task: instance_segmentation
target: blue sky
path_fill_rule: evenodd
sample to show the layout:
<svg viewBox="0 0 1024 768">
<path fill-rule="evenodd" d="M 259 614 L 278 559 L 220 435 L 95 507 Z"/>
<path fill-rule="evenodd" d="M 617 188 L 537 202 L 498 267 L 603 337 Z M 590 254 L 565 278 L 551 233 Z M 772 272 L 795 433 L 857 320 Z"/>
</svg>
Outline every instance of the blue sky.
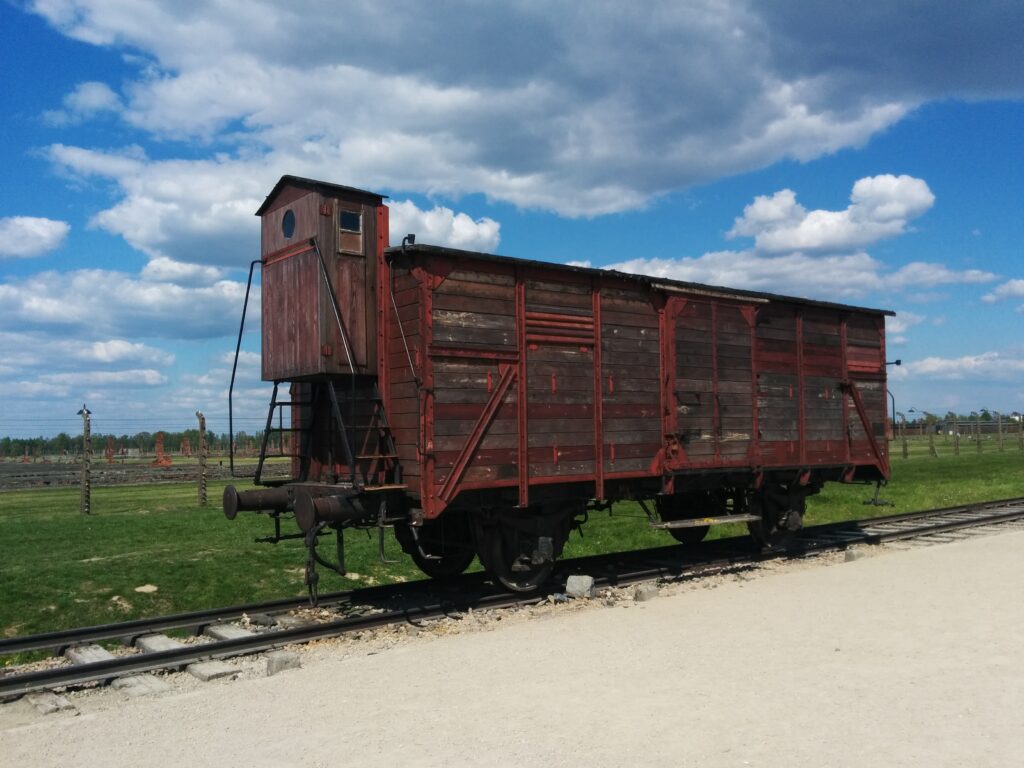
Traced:
<svg viewBox="0 0 1024 768">
<path fill-rule="evenodd" d="M 1002 1 L 939 9 L 914 3 L 818 3 L 812 15 L 800 3 L 654 2 L 628 8 L 614 3 L 378 3 L 150 2 L 42 0 L 0 4 L 5 115 L 0 157 L 0 434 L 27 436 L 79 430 L 78 408 L 88 402 L 97 431 L 122 433 L 192 426 L 196 409 L 206 412 L 211 429 L 226 431 L 226 389 L 248 262 L 259 255 L 256 208 L 281 174 L 292 173 L 370 189 L 391 196 L 394 240 L 410 230 L 430 242 L 524 257 L 621 268 L 678 278 L 893 309 L 889 356 L 905 361 L 890 380 L 900 410 L 1024 410 L 1024 163 L 1024 5 Z M 258 335 L 246 336 L 237 397 L 240 427 L 254 430 L 264 418 L 269 389 L 258 380 Z"/>
</svg>

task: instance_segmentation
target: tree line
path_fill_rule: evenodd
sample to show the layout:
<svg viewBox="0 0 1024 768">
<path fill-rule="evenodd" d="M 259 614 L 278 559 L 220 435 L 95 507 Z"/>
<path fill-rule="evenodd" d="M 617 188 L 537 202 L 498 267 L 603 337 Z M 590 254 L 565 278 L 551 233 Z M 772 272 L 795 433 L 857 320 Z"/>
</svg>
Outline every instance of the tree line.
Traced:
<svg viewBox="0 0 1024 768">
<path fill-rule="evenodd" d="M 52 437 L 19 438 L 5 437 L 0 438 L 0 456 L 10 458 L 26 455 L 32 456 L 75 455 L 81 453 L 83 445 L 83 434 L 72 435 L 62 432 Z M 156 433 L 144 431 L 132 435 L 124 434 L 120 435 L 93 432 L 91 436 L 93 453 L 101 456 L 106 449 L 108 437 L 112 438 L 115 454 L 134 452 L 151 455 L 156 451 Z M 180 432 L 163 431 L 164 450 L 169 453 L 180 453 L 186 439 L 194 454 L 199 450 L 199 429 L 188 429 Z M 230 438 L 226 432 L 220 434 L 208 430 L 205 435 L 210 453 L 227 453 Z M 251 443 L 258 448 L 263 434 L 261 430 L 253 435 L 243 431 L 235 434 L 235 445 L 244 451 Z"/>
</svg>

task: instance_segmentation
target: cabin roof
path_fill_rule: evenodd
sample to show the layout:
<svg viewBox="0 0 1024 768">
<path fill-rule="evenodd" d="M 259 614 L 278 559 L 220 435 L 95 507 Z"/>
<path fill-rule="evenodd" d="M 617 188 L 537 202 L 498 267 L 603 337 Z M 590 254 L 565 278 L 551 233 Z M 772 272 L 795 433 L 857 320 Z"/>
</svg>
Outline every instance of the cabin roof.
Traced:
<svg viewBox="0 0 1024 768">
<path fill-rule="evenodd" d="M 279 180 L 256 212 L 255 216 L 261 216 L 270 206 L 283 189 L 287 187 L 297 187 L 319 192 L 327 196 L 338 197 L 361 198 L 363 202 L 372 205 L 380 205 L 386 197 L 376 193 L 356 188 L 290 175 L 284 175 Z"/>
</svg>

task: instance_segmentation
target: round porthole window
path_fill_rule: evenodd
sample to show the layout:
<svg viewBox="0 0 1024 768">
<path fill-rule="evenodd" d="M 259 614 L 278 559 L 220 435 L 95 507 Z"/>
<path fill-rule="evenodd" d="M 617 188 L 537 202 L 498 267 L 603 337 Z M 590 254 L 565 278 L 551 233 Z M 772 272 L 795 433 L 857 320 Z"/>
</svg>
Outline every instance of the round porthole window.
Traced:
<svg viewBox="0 0 1024 768">
<path fill-rule="evenodd" d="M 290 209 L 284 213 L 282 220 L 282 231 L 283 235 L 286 239 L 290 239 L 293 236 L 295 228 L 295 216 L 293 211 Z"/>
</svg>

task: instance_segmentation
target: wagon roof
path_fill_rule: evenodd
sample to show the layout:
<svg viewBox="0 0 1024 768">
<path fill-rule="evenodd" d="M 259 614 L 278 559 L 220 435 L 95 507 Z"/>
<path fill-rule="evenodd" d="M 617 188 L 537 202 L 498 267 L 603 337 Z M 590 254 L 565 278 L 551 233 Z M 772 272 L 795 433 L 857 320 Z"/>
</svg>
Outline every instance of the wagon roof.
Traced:
<svg viewBox="0 0 1024 768">
<path fill-rule="evenodd" d="M 645 286 L 670 290 L 675 289 L 691 292 L 768 301 L 778 300 L 815 307 L 842 310 L 850 310 L 888 316 L 896 315 L 893 311 L 748 290 L 689 282 L 613 270 L 546 262 L 438 246 L 416 244 L 403 247 L 392 247 L 387 249 L 388 255 L 397 255 L 404 252 L 409 254 L 440 255 L 476 259 L 501 264 L 513 264 L 554 271 L 569 271 L 579 274 L 609 276 L 641 284 Z"/>
<path fill-rule="evenodd" d="M 328 196 L 364 197 L 366 202 L 372 205 L 380 205 L 387 196 L 365 190 L 292 175 L 284 175 L 279 180 L 256 212 L 255 216 L 261 216 L 284 188 L 290 186 L 298 187 L 318 192 Z"/>
</svg>

